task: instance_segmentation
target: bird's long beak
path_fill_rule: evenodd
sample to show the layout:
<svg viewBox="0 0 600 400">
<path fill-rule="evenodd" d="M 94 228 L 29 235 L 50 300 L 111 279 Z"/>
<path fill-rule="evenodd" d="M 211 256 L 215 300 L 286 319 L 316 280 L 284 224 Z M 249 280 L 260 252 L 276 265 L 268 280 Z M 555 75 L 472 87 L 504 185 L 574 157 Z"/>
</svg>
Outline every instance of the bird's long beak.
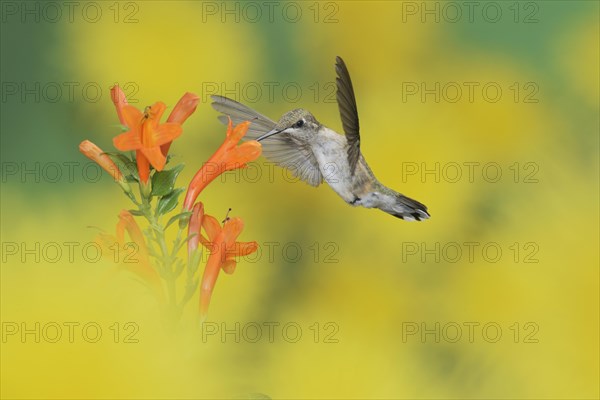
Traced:
<svg viewBox="0 0 600 400">
<path fill-rule="evenodd" d="M 274 129 L 268 132 L 256 139 L 258 141 L 260 141 L 274 135 L 281 133 L 284 130 Z"/>
</svg>

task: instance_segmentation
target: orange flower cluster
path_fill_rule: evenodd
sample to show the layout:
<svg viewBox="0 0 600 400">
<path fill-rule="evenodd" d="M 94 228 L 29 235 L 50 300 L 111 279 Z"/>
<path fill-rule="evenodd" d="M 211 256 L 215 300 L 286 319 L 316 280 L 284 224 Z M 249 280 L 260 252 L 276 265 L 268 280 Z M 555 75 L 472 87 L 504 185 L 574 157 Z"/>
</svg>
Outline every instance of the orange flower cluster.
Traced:
<svg viewBox="0 0 600 400">
<path fill-rule="evenodd" d="M 243 167 L 261 155 L 261 144 L 255 141 L 238 144 L 247 132 L 250 122 L 245 122 L 234 127 L 230 119 L 228 126 L 225 141 L 195 175 L 189 185 L 182 208 L 192 213 L 188 221 L 188 260 L 194 259 L 200 243 L 210 251 L 200 286 L 200 316 L 205 317 L 220 269 L 231 275 L 236 268 L 236 257 L 248 255 L 256 251 L 258 247 L 257 242 L 237 242 L 237 238 L 243 229 L 244 223 L 239 217 L 229 218 L 222 225 L 212 216 L 205 214 L 203 204 L 196 201 L 201 191 L 220 174 L 226 171 Z M 125 93 L 116 85 L 110 91 L 120 122 L 129 129 L 113 139 L 114 146 L 120 151 L 135 151 L 137 167 L 141 185 L 146 185 L 150 177 L 150 164 L 158 171 L 163 170 L 171 143 L 182 134 L 181 124 L 196 110 L 199 99 L 197 95 L 187 92 L 176 105 L 165 123 L 160 122 L 166 108 L 165 103 L 157 102 L 146 108 L 143 112 L 128 104 Z M 162 288 L 158 274 L 151 265 L 148 251 L 143 234 L 130 212 L 124 210 L 120 213 L 117 228 L 116 242 L 124 244 L 124 231 L 127 231 L 131 240 L 139 246 L 140 264 L 130 269 L 162 294 Z M 129 185 L 116 165 L 98 146 L 87 140 L 80 144 L 80 152 L 96 162 L 130 193 Z M 206 233 L 207 237 L 202 234 L 203 229 Z M 108 238 L 115 237 L 104 235 Z"/>
</svg>

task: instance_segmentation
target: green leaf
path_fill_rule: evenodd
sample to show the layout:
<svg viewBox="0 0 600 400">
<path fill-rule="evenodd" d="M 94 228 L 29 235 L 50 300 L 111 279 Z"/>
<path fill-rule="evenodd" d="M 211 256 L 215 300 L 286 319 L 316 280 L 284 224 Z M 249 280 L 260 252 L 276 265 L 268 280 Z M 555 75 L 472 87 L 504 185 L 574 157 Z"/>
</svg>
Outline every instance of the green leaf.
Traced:
<svg viewBox="0 0 600 400">
<path fill-rule="evenodd" d="M 145 215 L 140 211 L 135 209 L 130 209 L 129 211 L 132 215 L 137 216 L 141 216 Z"/>
<path fill-rule="evenodd" d="M 175 167 L 171 169 L 167 170 L 159 171 L 155 172 L 152 178 L 152 190 L 151 194 L 154 196 L 164 196 L 170 193 L 173 189 L 176 180 L 179 174 L 182 170 L 184 168 L 184 164 L 180 164 Z"/>
<path fill-rule="evenodd" d="M 179 219 L 184 218 L 188 218 L 191 216 L 192 212 L 190 211 L 186 211 L 181 213 L 180 213 L 170 218 L 166 225 L 165 226 L 165 230 L 170 225 Z"/>
<path fill-rule="evenodd" d="M 117 152 L 105 152 L 102 154 L 109 156 L 113 162 L 118 162 L 122 163 L 127 164 L 131 162 L 124 154 Z"/>
<path fill-rule="evenodd" d="M 122 153 L 112 152 L 105 152 L 104 154 L 108 156 L 117 166 L 128 182 L 135 182 L 139 181 L 139 175 L 137 170 L 137 166 L 136 162 L 131 160 Z"/>
<path fill-rule="evenodd" d="M 156 215 L 159 216 L 167 213 L 173 210 L 177 206 L 178 202 L 178 198 L 181 193 L 186 189 L 184 188 L 176 188 L 166 195 L 161 197 L 156 207 Z"/>
<path fill-rule="evenodd" d="M 175 255 L 189 240 L 190 240 L 194 237 L 199 235 L 197 234 L 199 233 L 193 233 L 188 236 L 182 241 L 178 244 L 177 248 L 174 248 Z"/>
</svg>

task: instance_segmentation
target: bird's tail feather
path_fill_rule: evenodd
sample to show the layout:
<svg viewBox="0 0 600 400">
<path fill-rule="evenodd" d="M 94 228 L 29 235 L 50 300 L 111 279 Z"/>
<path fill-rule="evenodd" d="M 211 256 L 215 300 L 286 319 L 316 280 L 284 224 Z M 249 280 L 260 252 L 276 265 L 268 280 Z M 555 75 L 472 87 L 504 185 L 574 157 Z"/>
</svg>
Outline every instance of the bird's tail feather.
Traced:
<svg viewBox="0 0 600 400">
<path fill-rule="evenodd" d="M 393 204 L 380 207 L 381 210 L 403 220 L 410 221 L 421 221 L 430 218 L 430 216 L 425 205 L 417 201 L 396 192 L 395 197 L 395 201 Z"/>
</svg>

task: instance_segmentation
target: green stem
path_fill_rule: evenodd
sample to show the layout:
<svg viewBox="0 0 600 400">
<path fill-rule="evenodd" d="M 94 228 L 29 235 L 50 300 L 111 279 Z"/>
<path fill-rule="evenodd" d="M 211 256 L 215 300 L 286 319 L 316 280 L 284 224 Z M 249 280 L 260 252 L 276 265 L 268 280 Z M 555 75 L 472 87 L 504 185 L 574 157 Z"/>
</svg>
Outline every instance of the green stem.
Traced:
<svg viewBox="0 0 600 400">
<path fill-rule="evenodd" d="M 176 256 L 176 254 L 180 248 L 181 236 L 183 232 L 183 228 L 179 227 L 176 237 L 174 241 L 171 257 L 173 260 Z"/>
<path fill-rule="evenodd" d="M 167 245 L 164 226 L 159 223 L 159 215 L 157 215 L 151 204 L 151 198 L 148 194 L 144 195 L 144 191 L 140 183 L 140 203 L 133 195 L 129 196 L 133 202 L 144 216 L 150 225 L 147 235 L 148 245 L 149 250 L 155 260 L 158 271 L 165 281 L 168 297 L 167 318 L 174 323 L 179 320 L 184 307 L 191 298 L 196 289 L 197 285 L 194 280 L 196 269 L 191 267 L 188 260 L 188 270 L 185 289 L 178 304 L 176 283 L 178 276 L 184 271 L 183 263 L 178 261 L 177 254 L 188 238 L 186 234 L 186 228 L 187 224 L 183 225 L 180 222 L 178 230 L 171 249 Z M 152 243 L 156 243 L 156 248 Z"/>
<path fill-rule="evenodd" d="M 175 259 L 175 254 L 171 254 L 168 248 L 165 237 L 165 232 L 159 223 L 158 217 L 152 210 L 151 204 L 147 198 L 142 197 L 142 203 L 140 207 L 140 210 L 148 221 L 150 225 L 154 240 L 158 245 L 160 249 L 160 254 L 157 258 L 164 270 L 164 276 L 167 286 L 167 290 L 169 302 L 169 309 L 174 319 L 178 313 L 177 304 L 176 279 L 173 268 L 173 262 Z"/>
</svg>

